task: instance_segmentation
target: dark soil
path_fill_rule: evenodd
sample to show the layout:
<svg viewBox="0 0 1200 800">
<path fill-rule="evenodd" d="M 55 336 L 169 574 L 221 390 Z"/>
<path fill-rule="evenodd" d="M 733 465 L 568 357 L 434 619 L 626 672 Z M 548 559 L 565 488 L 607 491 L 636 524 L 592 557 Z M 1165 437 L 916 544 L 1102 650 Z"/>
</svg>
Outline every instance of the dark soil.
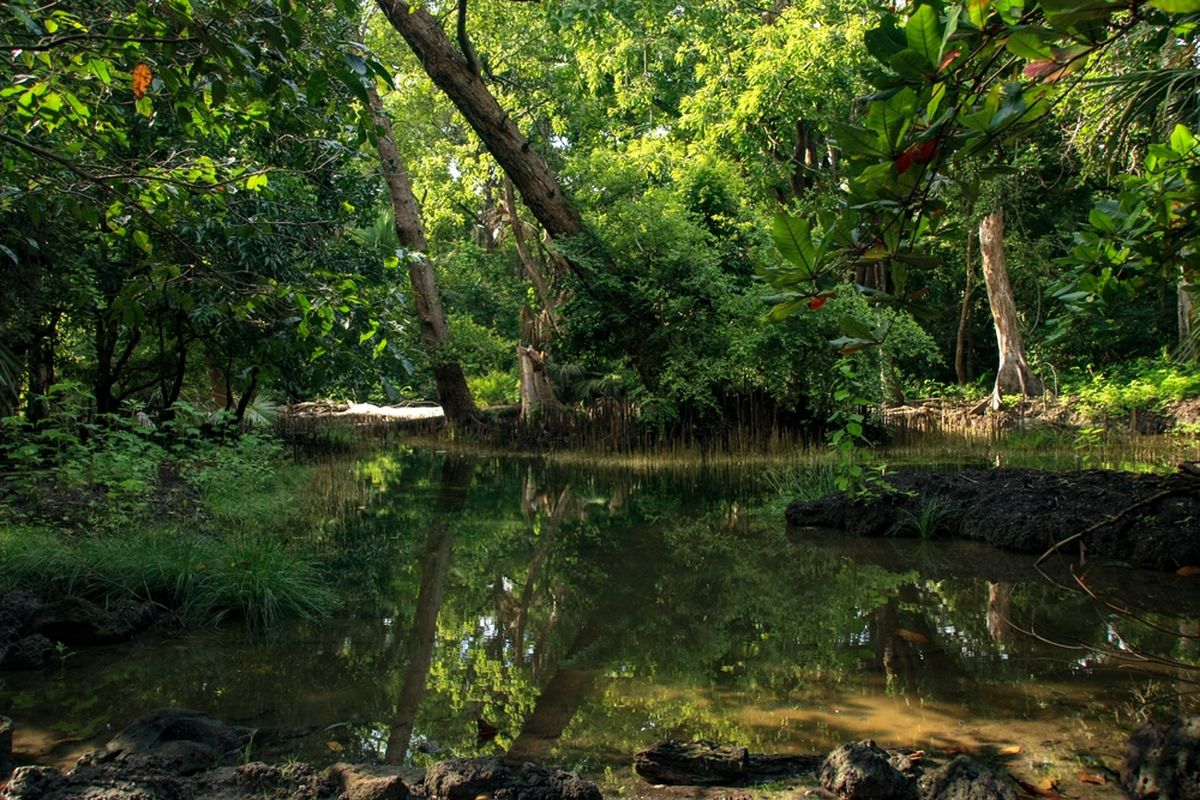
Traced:
<svg viewBox="0 0 1200 800">
<path fill-rule="evenodd" d="M 1169 476 L 1145 475 L 1108 471 L 1050 472 L 1028 469 L 993 469 L 941 473 L 902 471 L 886 478 L 893 491 L 855 500 L 840 492 L 813 502 L 792 502 L 785 514 L 790 526 L 835 529 L 862 536 L 949 536 L 982 541 L 1004 550 L 1040 554 L 1069 536 L 1098 527 L 1062 550 L 1066 556 L 1098 560 L 1121 562 L 1150 569 L 1171 570 L 1200 564 L 1200 477 L 1184 471 Z M 934 530 L 923 533 L 911 522 L 933 503 L 940 509 Z"/>
</svg>

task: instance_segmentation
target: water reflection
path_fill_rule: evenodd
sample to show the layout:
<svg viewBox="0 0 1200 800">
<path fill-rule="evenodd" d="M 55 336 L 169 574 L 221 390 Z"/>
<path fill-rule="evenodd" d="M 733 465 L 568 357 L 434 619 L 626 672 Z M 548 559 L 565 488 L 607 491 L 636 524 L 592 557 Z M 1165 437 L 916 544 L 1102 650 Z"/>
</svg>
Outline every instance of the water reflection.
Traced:
<svg viewBox="0 0 1200 800">
<path fill-rule="evenodd" d="M 395 451 L 328 467 L 313 492 L 327 501 L 311 532 L 311 546 L 330 555 L 347 603 L 335 620 L 289 626 L 266 638 L 230 628 L 80 654 L 49 675 L 6 674 L 0 711 L 17 719 L 17 748 L 30 757 L 69 759 L 150 708 L 178 704 L 262 730 L 253 758 L 372 759 L 421 764 L 446 756 L 503 750 L 523 759 L 549 760 L 584 769 L 626 768 L 634 751 L 668 736 L 735 742 L 767 752 L 814 752 L 849 738 L 871 736 L 890 744 L 998 749 L 1016 743 L 1045 754 L 1115 750 L 1142 711 L 1139 698 L 1165 692 L 1173 708 L 1194 708 L 1197 591 L 1178 578 L 1122 571 L 1089 575 L 1090 584 L 1137 607 L 1157 625 L 1140 627 L 1082 592 L 1061 590 L 1039 579 L 1025 560 L 970 545 L 857 540 L 784 530 L 779 513 L 758 510 L 764 494 L 752 473 L 650 472 L 558 467 L 535 462 Z M 1112 669 L 1114 633 L 1130 647 L 1171 655 L 1173 666 L 1150 676 Z"/>
</svg>

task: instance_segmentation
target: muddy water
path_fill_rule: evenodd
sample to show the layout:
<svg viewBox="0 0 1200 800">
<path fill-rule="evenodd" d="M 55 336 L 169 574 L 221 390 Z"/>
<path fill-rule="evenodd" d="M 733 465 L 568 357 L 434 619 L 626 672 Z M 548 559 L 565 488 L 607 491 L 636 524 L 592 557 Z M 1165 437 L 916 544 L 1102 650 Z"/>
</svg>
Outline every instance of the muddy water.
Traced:
<svg viewBox="0 0 1200 800">
<path fill-rule="evenodd" d="M 286 625 L 265 636 L 235 626 L 65 655 L 60 667 L 43 674 L 7 673 L 0 689 L 0 712 L 16 719 L 16 748 L 25 760 L 67 764 L 148 709 L 178 704 L 261 730 L 248 759 L 391 759 L 416 763 L 497 749 L 626 781 L 633 751 L 664 738 L 703 738 L 769 752 L 818 752 L 855 737 L 949 753 L 966 750 L 1007 760 L 1013 774 L 1033 783 L 1053 779 L 1072 796 L 1116 797 L 1115 787 L 1079 783 L 1078 775 L 1117 766 L 1125 737 L 1142 718 L 1194 709 L 1193 672 L 1146 659 L 1197 662 L 1198 580 L 1111 568 L 1087 572 L 1085 593 L 1066 570 L 1039 576 L 1030 561 L 961 543 L 847 540 L 837 535 L 784 530 L 780 508 L 762 508 L 771 492 L 755 471 L 565 469 L 528 461 L 466 458 L 399 450 L 318 469 L 310 492 L 314 518 L 299 540 L 328 559 L 345 601 L 333 619 Z"/>
</svg>

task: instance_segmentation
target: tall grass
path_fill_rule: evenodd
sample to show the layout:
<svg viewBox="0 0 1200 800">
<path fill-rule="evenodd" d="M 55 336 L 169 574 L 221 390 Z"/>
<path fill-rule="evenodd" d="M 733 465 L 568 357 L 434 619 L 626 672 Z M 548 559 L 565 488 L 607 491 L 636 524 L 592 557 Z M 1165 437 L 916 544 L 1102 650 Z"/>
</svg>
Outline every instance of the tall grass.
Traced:
<svg viewBox="0 0 1200 800">
<path fill-rule="evenodd" d="M 0 525 L 0 582 L 7 588 L 29 587 L 58 596 L 82 596 L 103 599 L 136 598 L 150 600 L 177 611 L 186 621 L 205 624 L 232 617 L 243 619 L 253 627 L 268 626 L 287 616 L 314 617 L 331 610 L 336 600 L 314 561 L 294 552 L 272 535 L 243 532 L 225 539 L 167 528 L 132 529 L 121 535 L 65 536 L 51 529 Z"/>
<path fill-rule="evenodd" d="M 319 553 L 311 552 L 312 506 L 306 499 L 307 468 L 283 458 L 283 446 L 271 437 L 248 435 L 225 441 L 197 440 L 165 444 L 119 428 L 99 431 L 78 457 L 33 460 L 21 464 L 29 489 L 0 507 L 0 585 L 26 587 L 60 596 L 83 596 L 109 600 L 134 597 L 154 601 L 197 623 L 237 617 L 256 627 L 269 625 L 285 616 L 315 616 L 332 608 L 335 598 L 320 570 Z M 81 510 L 66 501 L 80 493 L 88 500 Z"/>
</svg>

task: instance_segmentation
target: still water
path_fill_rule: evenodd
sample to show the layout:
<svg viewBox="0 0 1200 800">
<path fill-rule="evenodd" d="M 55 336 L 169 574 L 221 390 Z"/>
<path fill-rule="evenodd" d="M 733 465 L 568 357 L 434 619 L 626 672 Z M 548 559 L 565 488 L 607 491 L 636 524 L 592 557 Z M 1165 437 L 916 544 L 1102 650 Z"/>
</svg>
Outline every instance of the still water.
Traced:
<svg viewBox="0 0 1200 800">
<path fill-rule="evenodd" d="M 820 753 L 845 740 L 872 737 L 882 744 L 1003 757 L 1019 777 L 1072 783 L 1080 772 L 1118 766 L 1125 737 L 1143 719 L 1192 709 L 1200 580 L 1111 568 L 1087 573 L 1088 596 L 1065 570 L 1043 577 L 1025 559 L 966 544 L 885 539 L 856 542 L 828 532 L 785 530 L 781 506 L 758 468 L 605 468 L 397 449 L 320 466 L 309 489 L 312 527 L 296 535 L 300 544 L 331 556 L 343 603 L 333 618 L 285 625 L 264 636 L 235 625 L 72 654 L 50 673 L 8 673 L 0 690 L 0 711 L 16 720 L 16 749 L 28 758 L 65 765 L 149 709 L 178 704 L 261 730 L 248 759 L 325 762 L 390 758 L 420 765 L 448 756 L 503 751 L 580 770 L 616 783 L 629 780 L 633 752 L 665 738 L 706 739 L 773 753 Z M 1103 791 L 1074 784 L 1076 797 Z"/>
</svg>

